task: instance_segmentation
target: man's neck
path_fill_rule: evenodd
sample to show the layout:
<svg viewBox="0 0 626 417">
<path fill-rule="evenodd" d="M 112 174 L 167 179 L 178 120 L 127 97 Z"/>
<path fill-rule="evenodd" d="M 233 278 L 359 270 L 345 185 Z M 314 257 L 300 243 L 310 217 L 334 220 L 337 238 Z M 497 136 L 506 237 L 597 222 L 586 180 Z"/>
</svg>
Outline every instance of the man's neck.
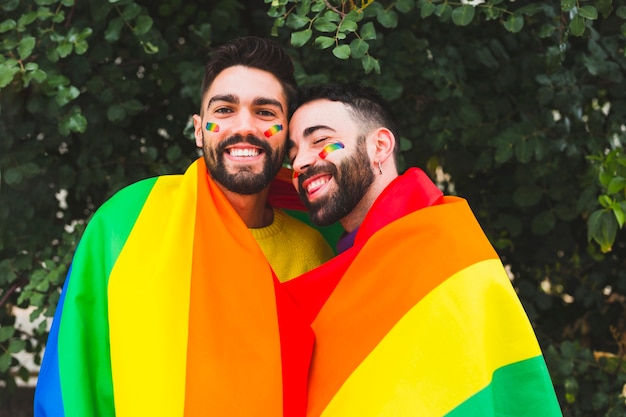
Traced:
<svg viewBox="0 0 626 417">
<path fill-rule="evenodd" d="M 273 221 L 273 209 L 267 203 L 267 199 L 269 191 L 269 187 L 267 187 L 259 193 L 248 195 L 238 194 L 227 189 L 217 182 L 218 187 L 220 188 L 235 210 L 244 222 L 248 228 L 259 228 L 269 226 Z"/>
<path fill-rule="evenodd" d="M 380 196 L 385 189 L 398 175 L 396 172 L 392 173 L 390 172 L 376 178 L 352 212 L 339 221 L 348 234 L 359 227 L 372 207 L 377 198 Z"/>
</svg>

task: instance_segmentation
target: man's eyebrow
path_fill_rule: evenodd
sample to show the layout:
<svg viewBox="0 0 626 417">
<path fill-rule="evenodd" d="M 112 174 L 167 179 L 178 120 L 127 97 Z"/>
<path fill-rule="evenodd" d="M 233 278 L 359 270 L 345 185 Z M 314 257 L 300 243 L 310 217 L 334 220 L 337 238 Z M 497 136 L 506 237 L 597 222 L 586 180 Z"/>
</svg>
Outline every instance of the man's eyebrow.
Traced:
<svg viewBox="0 0 626 417">
<path fill-rule="evenodd" d="M 213 102 L 222 101 L 230 103 L 235 104 L 239 103 L 239 98 L 236 96 L 232 94 L 227 94 L 223 95 L 217 95 L 210 98 L 206 107 L 209 108 Z"/>
<path fill-rule="evenodd" d="M 328 126 L 324 125 L 315 125 L 304 129 L 303 134 L 304 137 L 308 137 L 314 133 L 318 130 L 328 130 L 334 132 L 336 132 L 336 130 Z"/>
<path fill-rule="evenodd" d="M 258 97 L 253 100 L 253 104 L 257 106 L 264 106 L 268 105 L 277 107 L 282 111 L 280 112 L 284 111 L 283 107 L 280 101 L 279 101 L 275 99 L 263 97 Z"/>
</svg>

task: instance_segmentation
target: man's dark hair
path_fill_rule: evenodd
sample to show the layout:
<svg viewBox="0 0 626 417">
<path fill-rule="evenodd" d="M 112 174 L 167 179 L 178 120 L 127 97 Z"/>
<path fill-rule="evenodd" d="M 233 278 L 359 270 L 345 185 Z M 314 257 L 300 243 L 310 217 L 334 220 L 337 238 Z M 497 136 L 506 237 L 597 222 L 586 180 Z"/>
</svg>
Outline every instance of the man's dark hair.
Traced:
<svg viewBox="0 0 626 417">
<path fill-rule="evenodd" d="M 323 84 L 321 85 L 307 86 L 299 89 L 297 97 L 290 111 L 290 117 L 294 113 L 297 108 L 309 102 L 321 99 L 324 99 L 343 103 L 348 106 L 350 112 L 356 120 L 362 124 L 362 133 L 365 134 L 378 127 L 384 127 L 390 130 L 396 138 L 396 145 L 394 151 L 395 156 L 397 159 L 399 135 L 397 124 L 388 109 L 387 105 L 378 92 L 373 88 L 359 84 Z"/>
<path fill-rule="evenodd" d="M 217 76 L 224 70 L 230 67 L 239 65 L 269 72 L 277 78 L 283 89 L 288 107 L 293 101 L 297 86 L 294 74 L 294 66 L 292 60 L 283 48 L 274 41 L 264 38 L 253 36 L 244 36 L 235 39 L 216 48 L 206 66 L 205 73 L 201 88 L 201 101 Z"/>
</svg>

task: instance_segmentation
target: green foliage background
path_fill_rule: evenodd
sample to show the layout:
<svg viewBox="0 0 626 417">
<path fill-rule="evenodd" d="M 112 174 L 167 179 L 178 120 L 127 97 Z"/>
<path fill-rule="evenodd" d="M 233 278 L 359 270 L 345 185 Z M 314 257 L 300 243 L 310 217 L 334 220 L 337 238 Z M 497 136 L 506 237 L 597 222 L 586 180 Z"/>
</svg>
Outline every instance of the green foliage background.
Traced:
<svg viewBox="0 0 626 417">
<path fill-rule="evenodd" d="M 190 135 L 189 116 L 197 111 L 202 70 L 213 46 L 242 34 L 273 36 L 294 56 L 300 85 L 327 81 L 360 82 L 377 87 L 389 102 L 401 126 L 402 167 L 422 166 L 449 193 L 466 197 L 512 275 L 513 282 L 534 325 L 566 416 L 614 416 L 626 414 L 624 359 L 626 351 L 626 240 L 622 230 L 626 209 L 626 156 L 623 150 L 626 128 L 626 6 L 622 0 L 488 0 L 481 2 L 434 0 L 247 0 L 200 1 L 66 0 L 0 0 L 0 381 L 4 382 L 0 402 L 15 389 L 16 378 L 27 379 L 28 372 L 15 356 L 20 351 L 32 352 L 39 361 L 46 335 L 45 322 L 30 335 L 14 326 L 13 306 L 34 307 L 32 317 L 52 315 L 75 247 L 89 216 L 107 198 L 126 184 L 149 176 L 182 171 L 198 155 Z"/>
</svg>

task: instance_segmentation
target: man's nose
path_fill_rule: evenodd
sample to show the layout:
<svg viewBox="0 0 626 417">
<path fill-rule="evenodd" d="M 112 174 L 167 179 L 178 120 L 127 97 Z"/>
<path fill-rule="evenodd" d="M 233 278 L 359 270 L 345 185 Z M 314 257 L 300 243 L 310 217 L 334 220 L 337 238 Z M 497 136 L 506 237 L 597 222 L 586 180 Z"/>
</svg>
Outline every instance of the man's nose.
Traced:
<svg viewBox="0 0 626 417">
<path fill-rule="evenodd" d="M 299 151 L 294 159 L 292 166 L 294 170 L 299 174 L 305 172 L 309 167 L 313 165 L 317 156 L 313 152 Z"/>
<path fill-rule="evenodd" d="M 234 131 L 244 137 L 250 135 L 259 136 L 258 127 L 256 120 L 254 116 L 251 112 L 245 111 L 241 111 L 237 116 L 236 123 L 234 126 Z"/>
</svg>

